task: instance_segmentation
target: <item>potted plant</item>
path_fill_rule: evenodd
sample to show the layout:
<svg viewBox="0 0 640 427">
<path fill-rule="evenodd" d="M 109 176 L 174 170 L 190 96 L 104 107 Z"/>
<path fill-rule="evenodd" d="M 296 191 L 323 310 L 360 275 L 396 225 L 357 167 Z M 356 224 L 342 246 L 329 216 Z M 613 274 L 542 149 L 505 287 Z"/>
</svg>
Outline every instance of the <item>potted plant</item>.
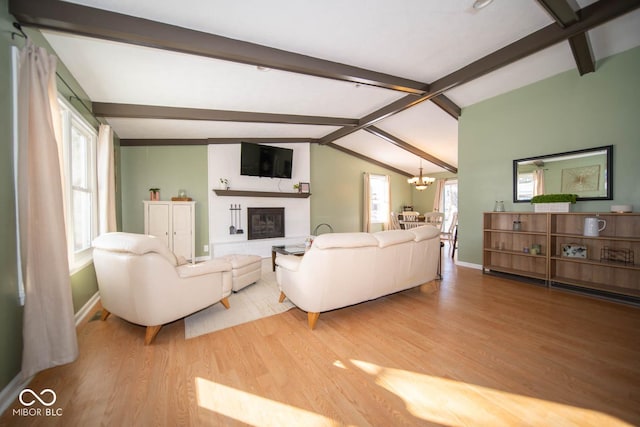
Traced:
<svg viewBox="0 0 640 427">
<path fill-rule="evenodd" d="M 575 204 L 577 199 L 577 194 L 545 194 L 535 196 L 531 199 L 531 203 L 534 204 L 534 212 L 569 212 L 570 204 Z"/>
<path fill-rule="evenodd" d="M 229 179 L 225 178 L 219 178 L 219 185 L 220 189 L 227 190 L 229 189 Z"/>
<path fill-rule="evenodd" d="M 298 183 L 294 184 L 293 183 L 293 188 L 298 192 L 302 191 L 300 189 L 300 184 Z"/>
<path fill-rule="evenodd" d="M 160 189 L 158 188 L 151 188 L 149 189 L 150 195 L 150 200 L 153 201 L 159 201 L 160 199 L 159 193 Z"/>
</svg>

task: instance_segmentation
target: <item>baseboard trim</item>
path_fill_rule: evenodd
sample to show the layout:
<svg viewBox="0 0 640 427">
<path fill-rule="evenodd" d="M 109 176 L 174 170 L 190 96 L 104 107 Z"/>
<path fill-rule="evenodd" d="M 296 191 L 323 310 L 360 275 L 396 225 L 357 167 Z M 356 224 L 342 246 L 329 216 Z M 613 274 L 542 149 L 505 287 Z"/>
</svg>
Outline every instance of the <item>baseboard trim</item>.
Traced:
<svg viewBox="0 0 640 427">
<path fill-rule="evenodd" d="M 482 269 L 482 265 L 472 263 L 461 261 L 457 261 L 454 263 L 458 266 L 466 267 L 475 269 L 480 270 Z"/>
<path fill-rule="evenodd" d="M 2 415 L 5 411 L 15 400 L 23 389 L 30 383 L 34 376 L 24 380 L 20 371 L 13 380 L 4 387 L 0 392 L 0 415 Z M 100 299 L 99 292 L 96 292 L 75 315 L 75 323 L 76 327 L 89 315 Z"/>
<path fill-rule="evenodd" d="M 93 308 L 98 302 L 100 299 L 98 290 L 85 304 L 75 315 L 75 323 L 76 327 L 84 320 L 86 316 L 88 316 Z"/>
<path fill-rule="evenodd" d="M 33 376 L 25 380 L 22 377 L 21 371 L 16 376 L 0 393 L 0 415 L 3 415 L 6 410 L 10 407 L 23 389 L 27 387 L 34 377 Z"/>
</svg>

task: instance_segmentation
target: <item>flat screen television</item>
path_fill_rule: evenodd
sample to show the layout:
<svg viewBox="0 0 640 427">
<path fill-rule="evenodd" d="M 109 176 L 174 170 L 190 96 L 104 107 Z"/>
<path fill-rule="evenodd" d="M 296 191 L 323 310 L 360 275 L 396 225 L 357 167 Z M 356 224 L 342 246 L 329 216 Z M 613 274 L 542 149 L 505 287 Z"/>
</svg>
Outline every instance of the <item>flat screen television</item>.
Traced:
<svg viewBox="0 0 640 427">
<path fill-rule="evenodd" d="M 278 178 L 286 178 L 290 179 L 292 175 L 292 167 L 293 149 L 284 148 L 243 142 L 241 145 L 241 175 L 265 177 Z"/>
</svg>

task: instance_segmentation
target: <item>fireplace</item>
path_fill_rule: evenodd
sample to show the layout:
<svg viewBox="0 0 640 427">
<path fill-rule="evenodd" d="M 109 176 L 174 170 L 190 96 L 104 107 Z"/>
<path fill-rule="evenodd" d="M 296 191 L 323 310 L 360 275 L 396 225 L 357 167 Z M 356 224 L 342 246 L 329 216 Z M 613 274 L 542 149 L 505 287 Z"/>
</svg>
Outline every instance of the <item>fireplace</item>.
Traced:
<svg viewBox="0 0 640 427">
<path fill-rule="evenodd" d="M 267 207 L 254 208 L 248 207 L 248 240 L 264 239 L 271 238 L 285 237 L 284 207 Z"/>
</svg>

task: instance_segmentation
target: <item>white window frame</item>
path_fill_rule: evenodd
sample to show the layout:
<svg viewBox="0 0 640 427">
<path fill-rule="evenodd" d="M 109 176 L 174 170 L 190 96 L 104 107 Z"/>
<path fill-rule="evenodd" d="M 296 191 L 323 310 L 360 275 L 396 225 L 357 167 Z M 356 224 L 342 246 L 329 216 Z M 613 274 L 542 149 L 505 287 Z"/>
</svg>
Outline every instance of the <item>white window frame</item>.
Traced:
<svg viewBox="0 0 640 427">
<path fill-rule="evenodd" d="M 370 224 L 385 224 L 390 222 L 390 181 L 388 175 L 369 174 L 370 208 Z M 384 190 L 378 194 L 377 190 L 380 186 L 384 186 Z"/>
<path fill-rule="evenodd" d="M 517 180 L 517 194 L 516 196 L 517 200 L 527 200 L 531 199 L 534 195 L 535 189 L 535 181 L 533 172 L 522 172 L 518 173 Z"/>
<path fill-rule="evenodd" d="M 87 187 L 75 189 L 89 192 L 91 196 L 90 241 L 97 237 L 98 229 L 98 206 L 97 183 L 97 131 L 77 111 L 65 98 L 58 98 L 60 108 L 61 124 L 63 143 L 63 171 L 65 187 L 65 197 L 67 244 L 68 248 L 69 266 L 71 274 L 83 268 L 93 261 L 91 245 L 78 251 L 74 250 L 74 227 L 75 223 L 73 205 L 72 166 L 72 127 L 76 128 L 88 137 L 87 170 L 89 178 Z"/>
<path fill-rule="evenodd" d="M 13 99 L 12 103 L 13 113 L 12 121 L 13 127 L 14 181 L 15 207 L 16 235 L 16 248 L 18 291 L 20 305 L 24 306 L 25 293 L 22 272 L 22 267 L 20 241 L 19 221 L 18 178 L 18 151 L 19 147 L 18 136 L 18 80 L 19 58 L 19 49 L 15 46 L 11 46 L 12 66 L 12 91 Z"/>
<path fill-rule="evenodd" d="M 444 212 L 445 218 L 442 228 L 442 230 L 449 230 L 450 224 L 454 213 L 458 211 L 458 179 L 449 179 L 445 181 L 443 191 L 443 196 L 441 200 L 441 204 L 442 204 L 440 212 Z M 451 195 L 454 191 L 450 188 L 455 187 L 456 201 L 451 200 Z"/>
</svg>

